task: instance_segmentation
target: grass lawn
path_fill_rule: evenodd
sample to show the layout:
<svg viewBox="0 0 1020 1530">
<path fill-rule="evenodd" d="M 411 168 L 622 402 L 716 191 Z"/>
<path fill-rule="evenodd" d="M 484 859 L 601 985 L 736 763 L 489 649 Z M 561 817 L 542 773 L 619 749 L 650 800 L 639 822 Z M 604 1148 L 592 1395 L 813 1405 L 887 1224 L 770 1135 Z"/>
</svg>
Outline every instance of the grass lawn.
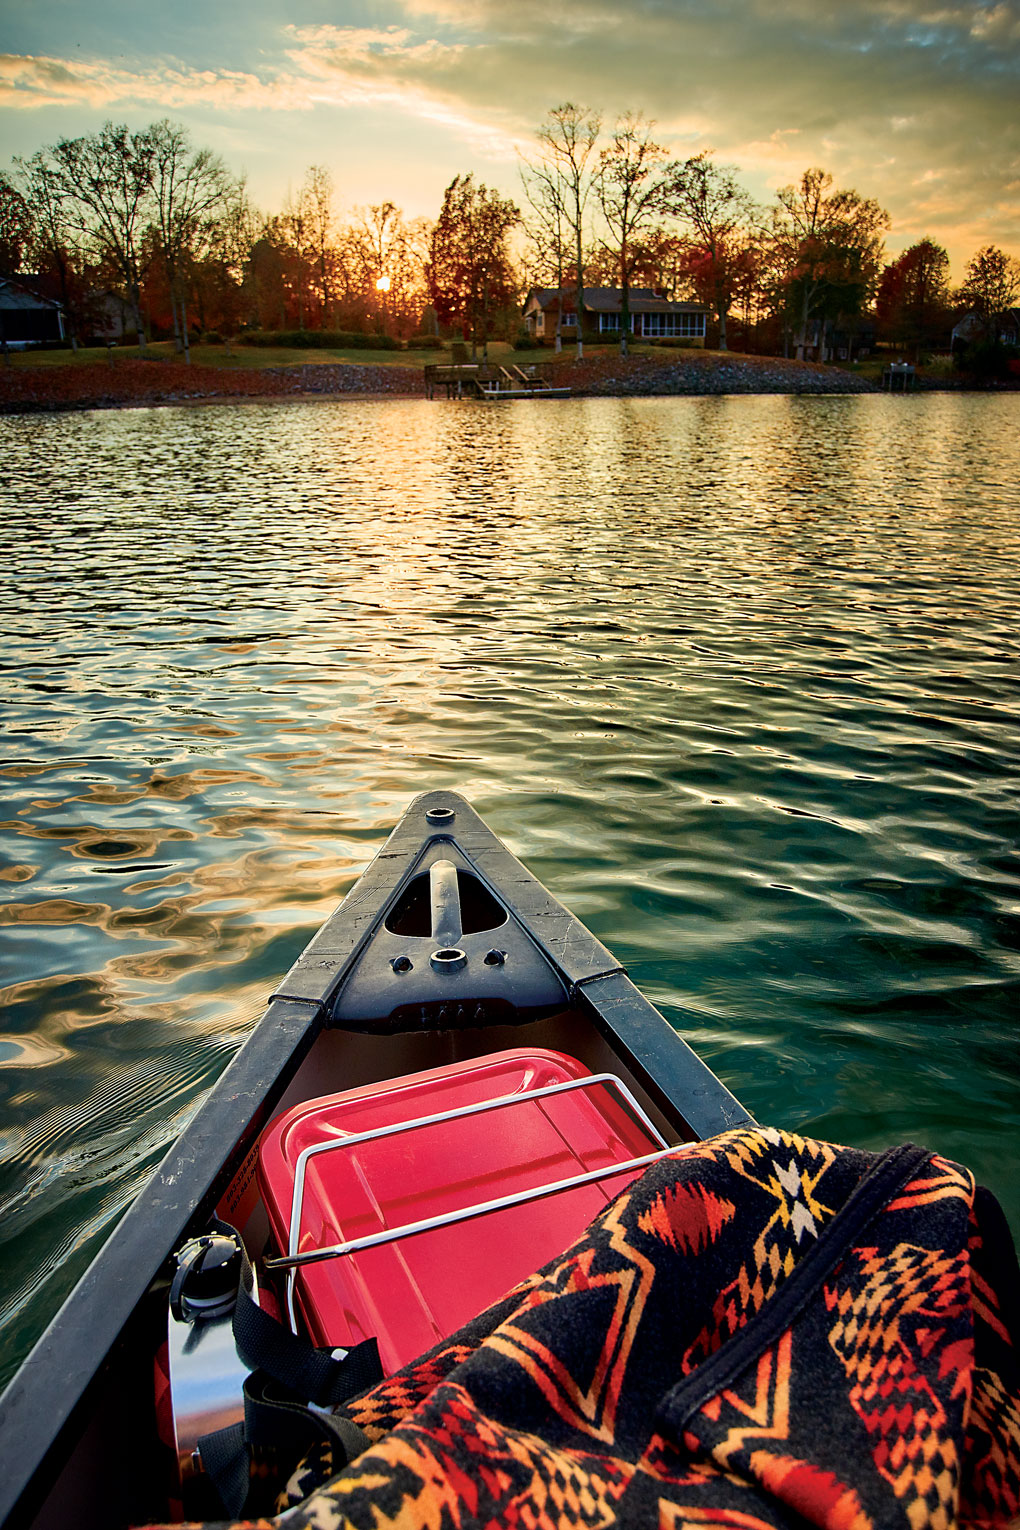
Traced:
<svg viewBox="0 0 1020 1530">
<path fill-rule="evenodd" d="M 410 367 L 419 368 L 431 363 L 450 364 L 451 350 L 407 350 L 333 349 L 246 346 L 235 342 L 228 350 L 224 345 L 191 345 L 192 364 L 235 370 L 310 365 L 337 364 Z M 115 367 L 119 359 L 184 360 L 174 350 L 173 341 L 150 342 L 143 356 L 136 344 L 118 345 L 110 352 L 106 346 L 80 348 L 76 354 L 69 350 L 32 350 L 9 353 L 14 368 L 83 365 L 111 361 Z M 551 346 L 516 352 L 508 342 L 489 342 L 489 362 L 524 365 L 552 362 L 557 358 Z M 593 359 L 620 354 L 617 344 L 601 345 L 590 343 L 585 344 L 585 356 Z M 632 343 L 630 355 L 656 355 L 665 360 L 672 352 Z M 562 361 L 574 360 L 575 346 L 570 342 L 563 344 Z"/>
<path fill-rule="evenodd" d="M 193 344 L 191 348 L 191 363 L 233 370 L 305 365 L 338 364 L 420 367 L 431 362 L 450 362 L 450 351 L 418 350 L 325 349 L 231 345 L 228 352 L 226 346 Z M 70 350 L 35 350 L 10 352 L 13 367 L 81 365 L 112 360 L 115 367 L 119 359 L 184 360 L 175 352 L 173 341 L 151 342 L 143 354 L 135 344 L 119 345 L 109 352 L 107 346 L 79 348 L 77 355 Z M 490 359 L 501 360 L 516 354 L 508 343 L 491 343 Z"/>
<path fill-rule="evenodd" d="M 850 363 L 839 361 L 830 364 L 842 370 L 863 377 L 877 385 L 881 384 L 883 372 L 894 362 L 909 360 L 914 365 L 908 354 L 890 347 L 876 352 L 861 360 Z M 951 357 L 947 355 L 923 356 L 916 366 L 916 376 L 935 383 L 952 379 L 956 373 Z"/>
</svg>

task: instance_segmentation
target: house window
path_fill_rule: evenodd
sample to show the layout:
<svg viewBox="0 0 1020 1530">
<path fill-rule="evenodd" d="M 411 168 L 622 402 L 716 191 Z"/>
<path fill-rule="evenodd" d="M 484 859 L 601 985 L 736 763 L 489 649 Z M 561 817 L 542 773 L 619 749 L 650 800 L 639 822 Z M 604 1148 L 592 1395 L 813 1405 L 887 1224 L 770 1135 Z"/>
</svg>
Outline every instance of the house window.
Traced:
<svg viewBox="0 0 1020 1530">
<path fill-rule="evenodd" d="M 703 338 L 705 334 L 705 313 L 694 313 L 686 312 L 682 313 L 644 314 L 644 332 L 645 336 L 666 337 Z"/>
<path fill-rule="evenodd" d="M 576 327 L 576 312 L 563 312 L 561 319 L 561 328 Z"/>
<path fill-rule="evenodd" d="M 619 330 L 620 326 L 620 314 L 616 313 L 606 313 L 604 312 L 599 314 L 599 333 Z"/>
</svg>

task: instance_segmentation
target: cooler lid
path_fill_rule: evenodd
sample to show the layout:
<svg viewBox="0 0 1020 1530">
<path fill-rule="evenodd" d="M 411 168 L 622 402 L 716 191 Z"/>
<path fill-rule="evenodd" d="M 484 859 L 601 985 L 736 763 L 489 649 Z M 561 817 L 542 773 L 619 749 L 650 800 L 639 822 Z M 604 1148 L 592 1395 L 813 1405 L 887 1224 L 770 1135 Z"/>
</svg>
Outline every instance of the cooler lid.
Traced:
<svg viewBox="0 0 1020 1530">
<path fill-rule="evenodd" d="M 371 1237 L 590 1173 L 605 1176 L 582 1185 L 321 1262 L 305 1264 L 289 1276 L 292 1316 L 299 1307 L 316 1342 L 348 1346 L 377 1335 L 385 1370 L 397 1369 L 454 1331 L 564 1249 L 639 1170 L 611 1173 L 612 1167 L 667 1148 L 619 1080 L 590 1074 L 575 1058 L 542 1049 L 520 1048 L 302 1103 L 269 1126 L 260 1146 L 259 1180 L 280 1249 L 297 1254 Z"/>
</svg>

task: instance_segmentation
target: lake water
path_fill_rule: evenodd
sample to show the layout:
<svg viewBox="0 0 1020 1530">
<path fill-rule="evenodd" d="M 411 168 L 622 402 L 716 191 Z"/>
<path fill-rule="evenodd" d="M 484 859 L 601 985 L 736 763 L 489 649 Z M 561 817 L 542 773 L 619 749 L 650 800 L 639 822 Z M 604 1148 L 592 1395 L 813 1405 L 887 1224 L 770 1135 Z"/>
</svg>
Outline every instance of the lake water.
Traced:
<svg viewBox="0 0 1020 1530">
<path fill-rule="evenodd" d="M 1020 687 L 1020 397 L 949 396 L 545 401 L 501 405 L 352 401 L 168 409 L 0 420 L 3 664 L 0 1102 L 0 1340 L 6 1377 L 254 1022 L 272 986 L 371 857 L 414 793 L 443 785 L 463 791 L 517 854 L 616 952 L 639 984 L 759 1119 L 869 1148 L 920 1140 L 972 1166 L 1020 1226 L 1020 1077 L 1016 1001 L 1020 968 Z"/>
</svg>

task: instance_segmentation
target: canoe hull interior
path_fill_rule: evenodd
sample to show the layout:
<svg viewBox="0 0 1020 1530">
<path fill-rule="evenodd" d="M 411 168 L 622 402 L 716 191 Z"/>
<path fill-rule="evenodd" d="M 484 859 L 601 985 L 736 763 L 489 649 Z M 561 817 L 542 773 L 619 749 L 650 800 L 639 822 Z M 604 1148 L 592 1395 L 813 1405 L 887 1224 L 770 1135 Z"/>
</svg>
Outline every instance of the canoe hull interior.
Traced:
<svg viewBox="0 0 1020 1530">
<path fill-rule="evenodd" d="M 701 1138 L 750 1120 L 743 1108 L 631 983 L 607 950 L 518 863 L 461 798 L 439 791 L 417 799 L 369 869 L 288 974 L 263 1017 L 0 1399 L 4 1468 L 0 1489 L 0 1522 L 12 1526 L 107 1528 L 166 1517 L 173 1511 L 176 1454 L 159 1436 L 153 1371 L 167 1336 L 167 1300 L 175 1250 L 218 1213 L 238 1217 L 248 1250 L 263 1250 L 270 1229 L 265 1209 L 252 1190 L 253 1150 L 270 1119 L 305 1101 L 520 1047 L 544 1048 L 576 1058 L 589 1072 L 617 1075 L 667 1144 Z M 450 973 L 431 962 L 431 954 L 453 951 L 467 959 Z M 515 970 L 521 973 L 522 1008 L 513 1005 Z M 189 1504 L 189 1512 L 217 1513 L 211 1502 Z M 408 1012 L 397 1030 L 391 1018 L 403 1005 Z M 393 963 L 406 955 L 411 971 L 395 971 Z M 506 953 L 504 962 L 484 961 L 492 951 Z M 422 911 L 429 877 L 430 915 Z"/>
</svg>

